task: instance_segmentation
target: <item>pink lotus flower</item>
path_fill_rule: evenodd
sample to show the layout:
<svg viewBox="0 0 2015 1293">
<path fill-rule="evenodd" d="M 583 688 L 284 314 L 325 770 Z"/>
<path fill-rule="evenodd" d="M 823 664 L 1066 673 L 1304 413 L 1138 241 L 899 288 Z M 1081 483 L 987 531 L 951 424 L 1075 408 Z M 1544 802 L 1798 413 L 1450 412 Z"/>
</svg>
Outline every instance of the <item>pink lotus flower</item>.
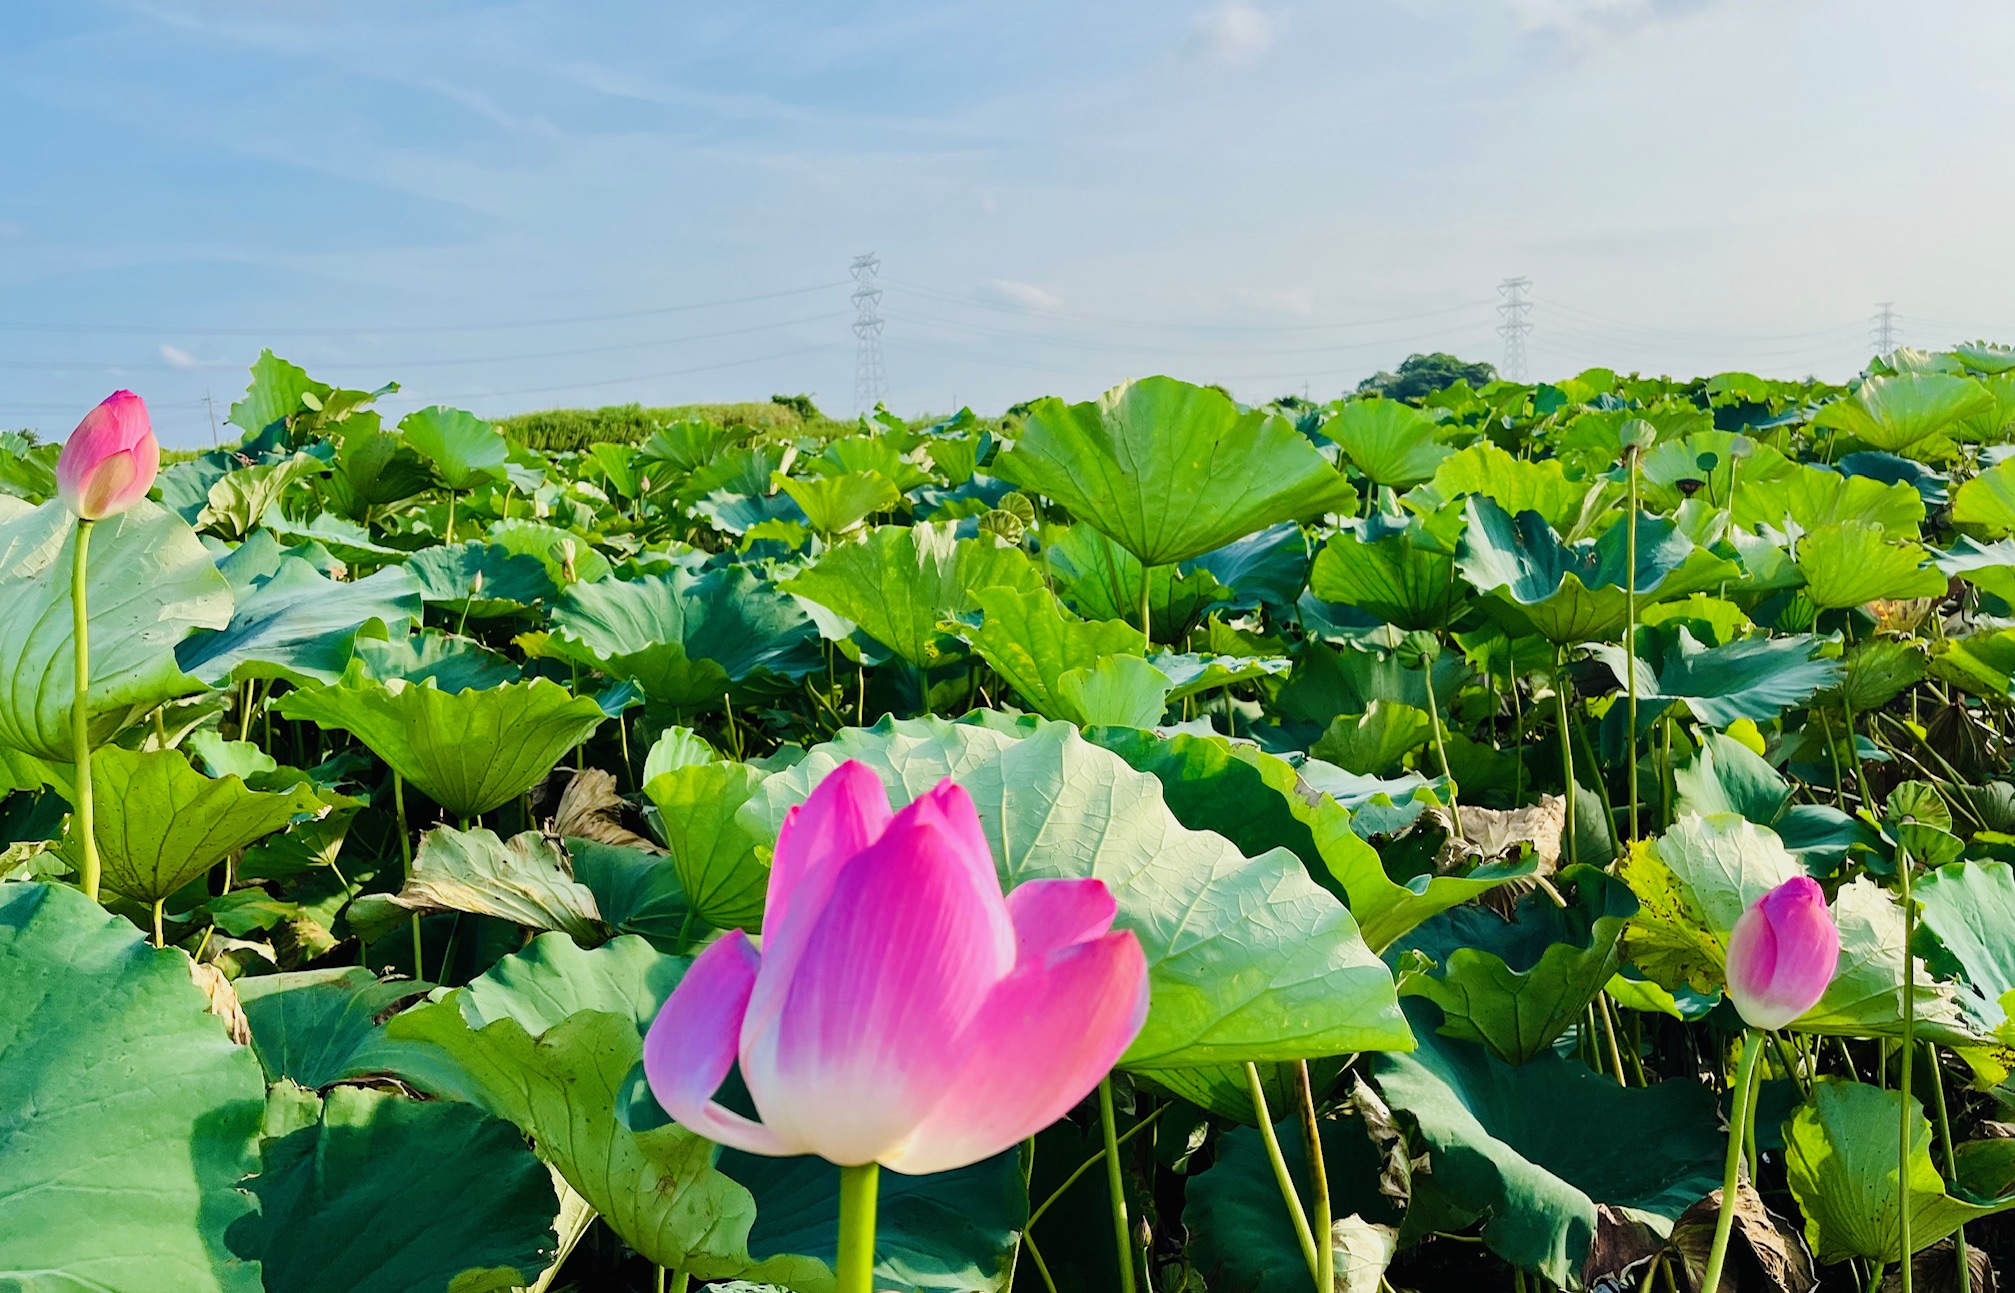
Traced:
<svg viewBox="0 0 2015 1293">
<path fill-rule="evenodd" d="M 729 932 L 698 956 L 651 1026 L 643 1050 L 646 1075 L 658 1102 L 683 1126 L 720 1143 L 766 1155 L 816 1154 L 846 1167 L 877 1163 L 911 1175 L 949 1170 L 995 1155 L 1060 1118 L 1106 1075 L 1144 1024 L 1149 997 L 1145 958 L 1132 932 L 1110 932 L 1117 904 L 1099 879 L 1025 882 L 1005 898 L 971 798 L 947 779 L 893 816 L 881 781 L 861 763 L 837 767 L 782 824 L 771 872 L 760 954 L 743 931 Z M 736 1061 L 762 1121 L 729 1111 L 712 1098 Z"/>
<path fill-rule="evenodd" d="M 1737 921 L 1728 946 L 1726 972 L 1728 995 L 1743 1018 L 1752 1027 L 1765 1030 L 1783 1027 L 1807 1012 L 1821 999 L 1835 974 L 1841 940 L 1819 884 L 1807 876 L 1797 876 L 1776 887 L 1749 907 Z"/>
<path fill-rule="evenodd" d="M 147 495 L 159 470 L 160 452 L 143 399 L 129 391 L 119 389 L 88 413 L 63 446 L 56 469 L 59 497 L 67 509 L 83 520 L 97 520 L 124 512 Z"/>
</svg>

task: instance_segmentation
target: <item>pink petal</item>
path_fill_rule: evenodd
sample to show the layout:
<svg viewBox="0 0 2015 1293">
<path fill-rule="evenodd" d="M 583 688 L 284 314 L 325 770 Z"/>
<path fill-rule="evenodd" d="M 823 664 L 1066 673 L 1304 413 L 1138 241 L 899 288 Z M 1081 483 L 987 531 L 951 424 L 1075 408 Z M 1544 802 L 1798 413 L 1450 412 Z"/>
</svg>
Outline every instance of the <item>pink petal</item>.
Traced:
<svg viewBox="0 0 2015 1293">
<path fill-rule="evenodd" d="M 997 1154 L 1056 1121 L 1096 1086 L 1130 1045 L 1144 1023 L 1149 997 L 1146 960 L 1133 933 L 1122 931 L 1063 948 L 1021 966 L 997 986 L 958 1046 L 968 1059 L 946 1095 L 900 1149 L 882 1156 L 882 1164 L 909 1175 L 952 1170 Z"/>
<path fill-rule="evenodd" d="M 1017 964 L 1026 964 L 1054 950 L 1098 937 L 1109 931 L 1117 911 L 1116 901 L 1104 883 L 1096 878 L 1037 880 L 1021 884 L 1007 896 L 1007 905 L 1017 938 Z"/>
<path fill-rule="evenodd" d="M 645 1038 L 643 1060 L 647 1080 L 660 1105 L 681 1125 L 715 1142 L 762 1155 L 793 1155 L 804 1151 L 783 1141 L 774 1130 L 721 1106 L 712 1099 L 734 1064 L 743 1019 L 761 960 L 745 934 L 734 930 L 701 952 L 659 1012 Z"/>
<path fill-rule="evenodd" d="M 766 895 L 765 923 L 773 927 L 781 923 L 791 896 L 808 872 L 847 859 L 876 840 L 893 818 L 886 789 L 873 771 L 858 761 L 849 760 L 833 770 L 815 787 L 805 802 L 789 810 L 780 829 Z"/>
<path fill-rule="evenodd" d="M 1808 877 L 1797 876 L 1772 890 L 1742 914 L 1730 936 L 1726 978 L 1730 997 L 1745 1021 L 1754 1027 L 1768 1029 L 1784 1027 L 1811 1009 L 1822 998 L 1836 970 L 1839 953 L 1839 936 L 1818 884 Z"/>
<path fill-rule="evenodd" d="M 772 992 L 778 1000 L 771 1013 L 751 1009 L 742 1034 L 741 1069 L 763 1118 L 785 1138 L 842 1165 L 867 1163 L 901 1144 L 916 1123 L 939 1101 L 962 1058 L 957 1041 L 1014 959 L 1014 933 L 996 882 L 988 875 L 991 893 L 976 888 L 972 868 L 932 801 L 922 798 L 898 815 L 878 842 L 839 867 L 838 880 L 808 931 L 792 929 L 803 916 L 794 910 L 784 932 L 803 941 L 781 987 L 771 987 L 780 969 L 766 953 L 755 1005 Z"/>
<path fill-rule="evenodd" d="M 159 465 L 159 450 L 143 400 L 123 389 L 113 394 L 89 412 L 62 447 L 57 466 L 58 496 L 72 513 L 88 519 L 98 519 L 124 511 L 145 496 L 155 480 Z"/>
</svg>

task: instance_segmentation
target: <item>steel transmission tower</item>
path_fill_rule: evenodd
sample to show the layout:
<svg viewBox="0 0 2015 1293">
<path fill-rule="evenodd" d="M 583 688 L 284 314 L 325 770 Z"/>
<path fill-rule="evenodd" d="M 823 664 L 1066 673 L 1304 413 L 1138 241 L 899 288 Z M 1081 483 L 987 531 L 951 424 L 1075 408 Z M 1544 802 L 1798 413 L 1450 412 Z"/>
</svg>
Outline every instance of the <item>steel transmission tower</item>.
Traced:
<svg viewBox="0 0 2015 1293">
<path fill-rule="evenodd" d="M 1534 329 L 1527 316 L 1532 306 L 1526 295 L 1532 285 L 1529 278 L 1521 276 L 1503 280 L 1497 288 L 1504 301 L 1497 308 L 1503 320 L 1496 330 L 1504 342 L 1502 375 L 1510 381 L 1523 381 L 1526 376 L 1526 339 Z"/>
<path fill-rule="evenodd" d="M 857 340 L 857 356 L 855 402 L 857 412 L 871 412 L 887 395 L 886 376 L 880 342 L 884 322 L 877 311 L 883 293 L 876 282 L 880 263 L 873 252 L 853 258 L 849 271 L 857 284 L 850 297 L 856 308 L 856 316 L 852 327 Z"/>
<path fill-rule="evenodd" d="M 1877 353 L 1883 355 L 1891 354 L 1900 344 L 1899 331 L 1892 301 L 1878 302 L 1878 312 L 1872 319 L 1872 339 Z"/>
</svg>

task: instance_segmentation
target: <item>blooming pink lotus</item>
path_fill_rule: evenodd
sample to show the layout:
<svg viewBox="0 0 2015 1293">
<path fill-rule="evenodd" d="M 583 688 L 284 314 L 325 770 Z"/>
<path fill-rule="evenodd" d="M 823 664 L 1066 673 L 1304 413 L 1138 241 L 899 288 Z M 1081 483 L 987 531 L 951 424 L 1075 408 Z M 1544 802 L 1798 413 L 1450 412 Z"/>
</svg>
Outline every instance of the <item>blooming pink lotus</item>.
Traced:
<svg viewBox="0 0 2015 1293">
<path fill-rule="evenodd" d="M 741 930 L 720 938 L 698 957 L 655 1019 L 646 1039 L 643 1065 L 653 1093 L 672 1118 L 709 1139 L 757 1154 L 817 1154 L 842 1166 L 880 1164 L 910 1175 L 950 1170 L 996 1154 L 1055 1121 L 1095 1087 L 1141 1030 L 1149 998 L 1145 958 L 1132 932 L 1111 932 L 1116 901 L 1097 879 L 1030 881 L 1004 897 L 971 797 L 948 779 L 893 815 L 882 783 L 867 766 L 850 761 L 833 770 L 782 824 L 769 881 L 761 952 Z M 728 1110 L 712 1098 L 737 1059 L 761 1122 Z"/>
<path fill-rule="evenodd" d="M 143 400 L 132 392 L 119 389 L 90 411 L 62 447 L 56 471 L 59 497 L 67 509 L 83 520 L 94 521 L 124 512 L 147 495 L 159 470 L 160 450 Z"/>
<path fill-rule="evenodd" d="M 1736 922 L 1728 946 L 1726 972 L 1728 995 L 1745 1021 L 1752 1027 L 1768 1030 L 1783 1027 L 1808 1011 L 1822 998 L 1834 975 L 1840 952 L 1840 937 L 1820 886 L 1810 877 L 1797 876 L 1782 883 L 1751 905 Z"/>
</svg>

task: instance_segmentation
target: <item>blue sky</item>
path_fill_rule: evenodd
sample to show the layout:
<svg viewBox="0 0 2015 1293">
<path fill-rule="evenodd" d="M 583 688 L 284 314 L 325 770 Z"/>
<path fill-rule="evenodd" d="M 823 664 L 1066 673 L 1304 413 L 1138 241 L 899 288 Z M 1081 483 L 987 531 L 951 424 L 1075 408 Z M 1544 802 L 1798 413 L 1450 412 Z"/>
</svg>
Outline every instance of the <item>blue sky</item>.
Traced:
<svg viewBox="0 0 2015 1293">
<path fill-rule="evenodd" d="M 1864 0 L 1407 0 L 789 4 L 431 3 L 426 0 L 76 0 L 0 11 L 0 422 L 60 434 L 111 387 L 140 390 L 168 443 L 207 444 L 206 392 L 223 414 L 262 344 L 346 385 L 403 384 L 392 411 L 440 401 L 495 414 L 555 405 L 749 398 L 806 390 L 833 412 L 854 406 L 849 258 L 881 255 L 890 403 L 906 413 L 1095 393 L 1124 377 L 1165 370 L 1258 400 L 1293 390 L 1329 396 L 1420 348 L 1498 359 L 1495 283 L 1513 273 L 1533 278 L 1532 376 L 1567 375 L 1585 366 L 1846 376 L 1866 360 L 1874 302 L 1894 299 L 1905 341 L 1935 345 L 2015 324 L 2006 218 L 2015 185 L 2005 154 L 2015 89 L 2003 66 L 2015 23 L 2007 6 L 1940 0 L 1934 24 Z"/>
</svg>

